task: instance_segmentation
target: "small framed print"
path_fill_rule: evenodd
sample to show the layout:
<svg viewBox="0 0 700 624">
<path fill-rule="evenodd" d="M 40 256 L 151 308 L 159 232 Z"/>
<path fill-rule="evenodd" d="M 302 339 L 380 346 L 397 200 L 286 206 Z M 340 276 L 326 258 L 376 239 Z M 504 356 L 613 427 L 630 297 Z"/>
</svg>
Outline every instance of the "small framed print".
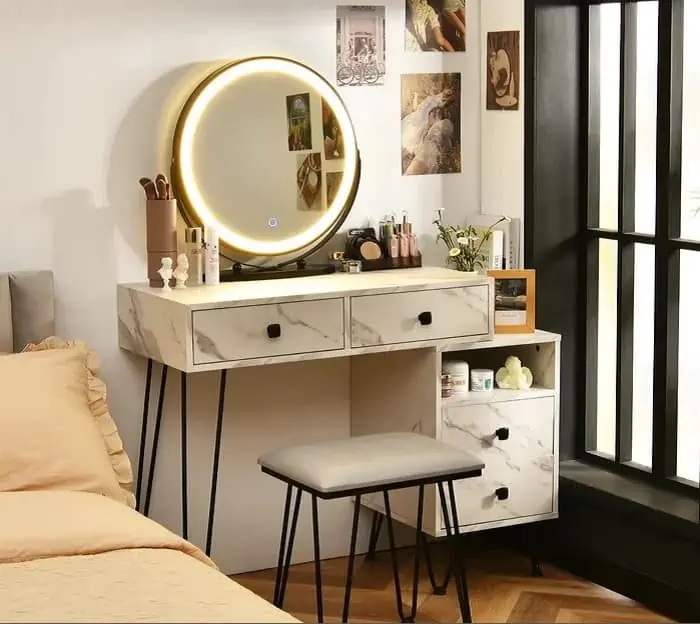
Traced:
<svg viewBox="0 0 700 624">
<path fill-rule="evenodd" d="M 486 274 L 495 279 L 495 332 L 500 334 L 509 333 L 533 333 L 535 329 L 535 304 L 536 282 L 534 270 L 490 270 Z"/>
</svg>

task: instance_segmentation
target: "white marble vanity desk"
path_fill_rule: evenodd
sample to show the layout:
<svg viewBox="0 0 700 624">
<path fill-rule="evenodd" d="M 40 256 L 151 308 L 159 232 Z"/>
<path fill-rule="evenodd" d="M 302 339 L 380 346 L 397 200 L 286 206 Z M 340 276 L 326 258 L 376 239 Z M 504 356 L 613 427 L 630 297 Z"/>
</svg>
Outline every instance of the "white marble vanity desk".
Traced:
<svg viewBox="0 0 700 624">
<path fill-rule="evenodd" d="M 347 356 L 354 354 L 453 343 L 467 339 L 486 340 L 493 336 L 493 288 L 491 279 L 436 267 L 381 271 L 354 274 L 340 273 L 324 276 L 243 282 L 166 291 L 143 284 L 119 285 L 120 347 L 187 373 L 259 365 L 268 363 Z M 267 327 L 279 324 L 281 335 L 276 337 L 268 335 Z M 420 321 L 419 316 L 425 312 L 431 315 Z"/>
<path fill-rule="evenodd" d="M 205 551 L 211 551 L 227 370 L 324 358 L 350 358 L 350 435 L 384 431 L 419 431 L 489 456 L 485 479 L 461 489 L 460 514 L 470 530 L 556 516 L 556 465 L 558 461 L 558 336 L 541 332 L 528 336 L 493 336 L 494 280 L 437 267 L 411 269 L 234 283 L 166 291 L 139 283 L 118 286 L 119 339 L 121 348 L 149 359 L 144 406 L 149 406 L 152 362 L 181 371 L 181 439 L 183 536 L 187 536 L 187 374 L 205 371 L 220 370 L 219 404 Z M 500 366 L 510 352 L 524 357 L 532 368 L 537 388 L 530 394 L 519 392 L 451 404 L 440 400 L 440 373 L 443 354 L 472 349 L 480 358 L 490 350 Z M 433 492 L 426 491 L 426 534 L 444 535 Z M 396 494 L 395 517 L 403 519 L 402 509 L 415 509 L 411 490 Z M 481 444 L 474 450 L 474 427 L 492 442 L 490 449 Z M 159 429 L 165 381 L 162 377 L 155 427 Z M 513 448 L 510 459 L 494 451 L 509 443 Z M 510 443 L 494 436 L 505 427 L 510 427 Z M 146 487 L 146 500 L 151 499 L 152 469 Z M 140 456 L 144 458 L 146 408 Z M 137 482 L 139 493 L 143 473 L 140 462 Z M 382 508 L 369 499 L 365 504 L 375 509 Z M 153 466 L 158 435 L 154 435 Z M 489 458 L 494 468 L 489 474 Z"/>
</svg>

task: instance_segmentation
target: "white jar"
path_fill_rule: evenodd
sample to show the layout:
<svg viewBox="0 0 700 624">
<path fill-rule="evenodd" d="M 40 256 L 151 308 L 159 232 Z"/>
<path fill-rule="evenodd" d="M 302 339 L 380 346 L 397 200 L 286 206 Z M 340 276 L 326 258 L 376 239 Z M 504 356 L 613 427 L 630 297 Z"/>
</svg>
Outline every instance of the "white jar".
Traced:
<svg viewBox="0 0 700 624">
<path fill-rule="evenodd" d="M 494 390 L 494 371 L 489 369 L 475 369 L 471 371 L 471 391 L 476 392 L 489 392 Z"/>
<path fill-rule="evenodd" d="M 452 391 L 452 395 L 463 395 L 469 393 L 469 366 L 466 361 L 450 360 L 444 360 L 442 366 L 442 374 L 450 376 Z"/>
</svg>

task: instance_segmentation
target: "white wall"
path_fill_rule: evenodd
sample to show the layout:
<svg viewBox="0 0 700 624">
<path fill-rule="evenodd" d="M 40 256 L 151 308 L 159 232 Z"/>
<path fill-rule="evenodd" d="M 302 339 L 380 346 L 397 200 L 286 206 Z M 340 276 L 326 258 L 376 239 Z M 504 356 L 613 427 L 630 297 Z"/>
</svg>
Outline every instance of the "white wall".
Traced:
<svg viewBox="0 0 700 624">
<path fill-rule="evenodd" d="M 168 150 L 167 132 L 177 112 L 169 102 L 180 101 L 198 64 L 255 54 L 280 54 L 310 64 L 332 80 L 335 62 L 335 6 L 326 0 L 181 0 L 177 2 L 162 0 L 6 0 L 0 3 L 0 74 L 3 78 L 3 96 L 0 102 L 0 206 L 4 227 L 0 232 L 0 270 L 52 268 L 55 273 L 59 335 L 87 340 L 101 356 L 112 408 L 132 459 L 137 451 L 145 363 L 117 350 L 115 284 L 145 279 L 145 207 L 137 179 L 163 169 Z M 431 54 L 410 55 L 403 53 L 403 0 L 387 0 L 388 74 L 385 87 L 340 89 L 356 125 L 363 158 L 363 180 L 348 226 L 355 226 L 393 211 L 407 210 L 417 229 L 428 262 L 442 263 L 443 251 L 435 247 L 431 223 L 435 209 L 445 206 L 451 220 L 479 211 L 480 201 L 491 210 L 521 216 L 521 183 L 500 175 L 505 152 L 517 181 L 521 175 L 522 113 L 490 113 L 483 119 L 486 142 L 480 139 L 485 96 L 478 0 L 469 0 L 468 53 L 447 55 Z M 265 382 L 249 371 L 237 371 L 230 378 L 214 555 L 227 572 L 272 564 L 284 494 L 277 484 L 260 476 L 254 457 L 268 448 L 303 440 L 348 435 L 348 365 L 343 360 L 266 368 Z M 400 72 L 462 71 L 463 75 L 463 175 L 401 178 L 400 172 Z M 192 375 L 190 423 L 191 521 L 193 542 L 203 544 L 215 407 L 216 374 Z M 166 412 L 152 516 L 175 530 L 179 530 L 179 476 L 177 414 L 170 408 Z M 324 508 L 324 553 L 341 554 L 349 536 L 348 506 Z M 522 19 L 520 1 L 485 0 L 485 25 L 501 28 L 519 28 Z M 246 415 L 261 404 L 271 415 L 267 422 L 251 422 Z M 311 553 L 306 530 L 295 554 L 306 559 Z M 171 408 L 176 400 L 177 375 L 171 374 Z M 513 16 L 499 18 L 501 9 Z M 502 148 L 491 149 L 491 138 Z"/>
<path fill-rule="evenodd" d="M 482 172 L 481 211 L 486 214 L 498 215 L 502 214 L 522 219 L 524 210 L 524 97 L 525 93 L 524 72 L 524 0 L 481 0 L 481 25 L 480 29 L 482 50 L 486 49 L 487 32 L 521 30 L 520 53 L 520 106 L 518 111 L 485 111 L 487 77 L 486 72 L 486 62 L 482 59 L 480 70 L 480 84 L 481 92 L 480 107 L 482 111 L 481 134 L 481 162 Z"/>
</svg>

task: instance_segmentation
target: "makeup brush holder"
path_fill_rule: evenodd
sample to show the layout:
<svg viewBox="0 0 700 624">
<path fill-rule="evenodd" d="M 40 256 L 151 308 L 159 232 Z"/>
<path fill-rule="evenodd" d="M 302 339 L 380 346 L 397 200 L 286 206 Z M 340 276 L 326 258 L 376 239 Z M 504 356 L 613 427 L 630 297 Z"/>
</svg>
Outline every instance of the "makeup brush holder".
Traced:
<svg viewBox="0 0 700 624">
<path fill-rule="evenodd" d="M 162 258 L 167 257 L 172 258 L 174 269 L 177 259 L 177 200 L 147 200 L 146 211 L 146 238 L 148 273 L 148 279 L 151 287 L 159 287 L 163 285 L 163 281 L 158 272 L 161 267 Z"/>
</svg>

